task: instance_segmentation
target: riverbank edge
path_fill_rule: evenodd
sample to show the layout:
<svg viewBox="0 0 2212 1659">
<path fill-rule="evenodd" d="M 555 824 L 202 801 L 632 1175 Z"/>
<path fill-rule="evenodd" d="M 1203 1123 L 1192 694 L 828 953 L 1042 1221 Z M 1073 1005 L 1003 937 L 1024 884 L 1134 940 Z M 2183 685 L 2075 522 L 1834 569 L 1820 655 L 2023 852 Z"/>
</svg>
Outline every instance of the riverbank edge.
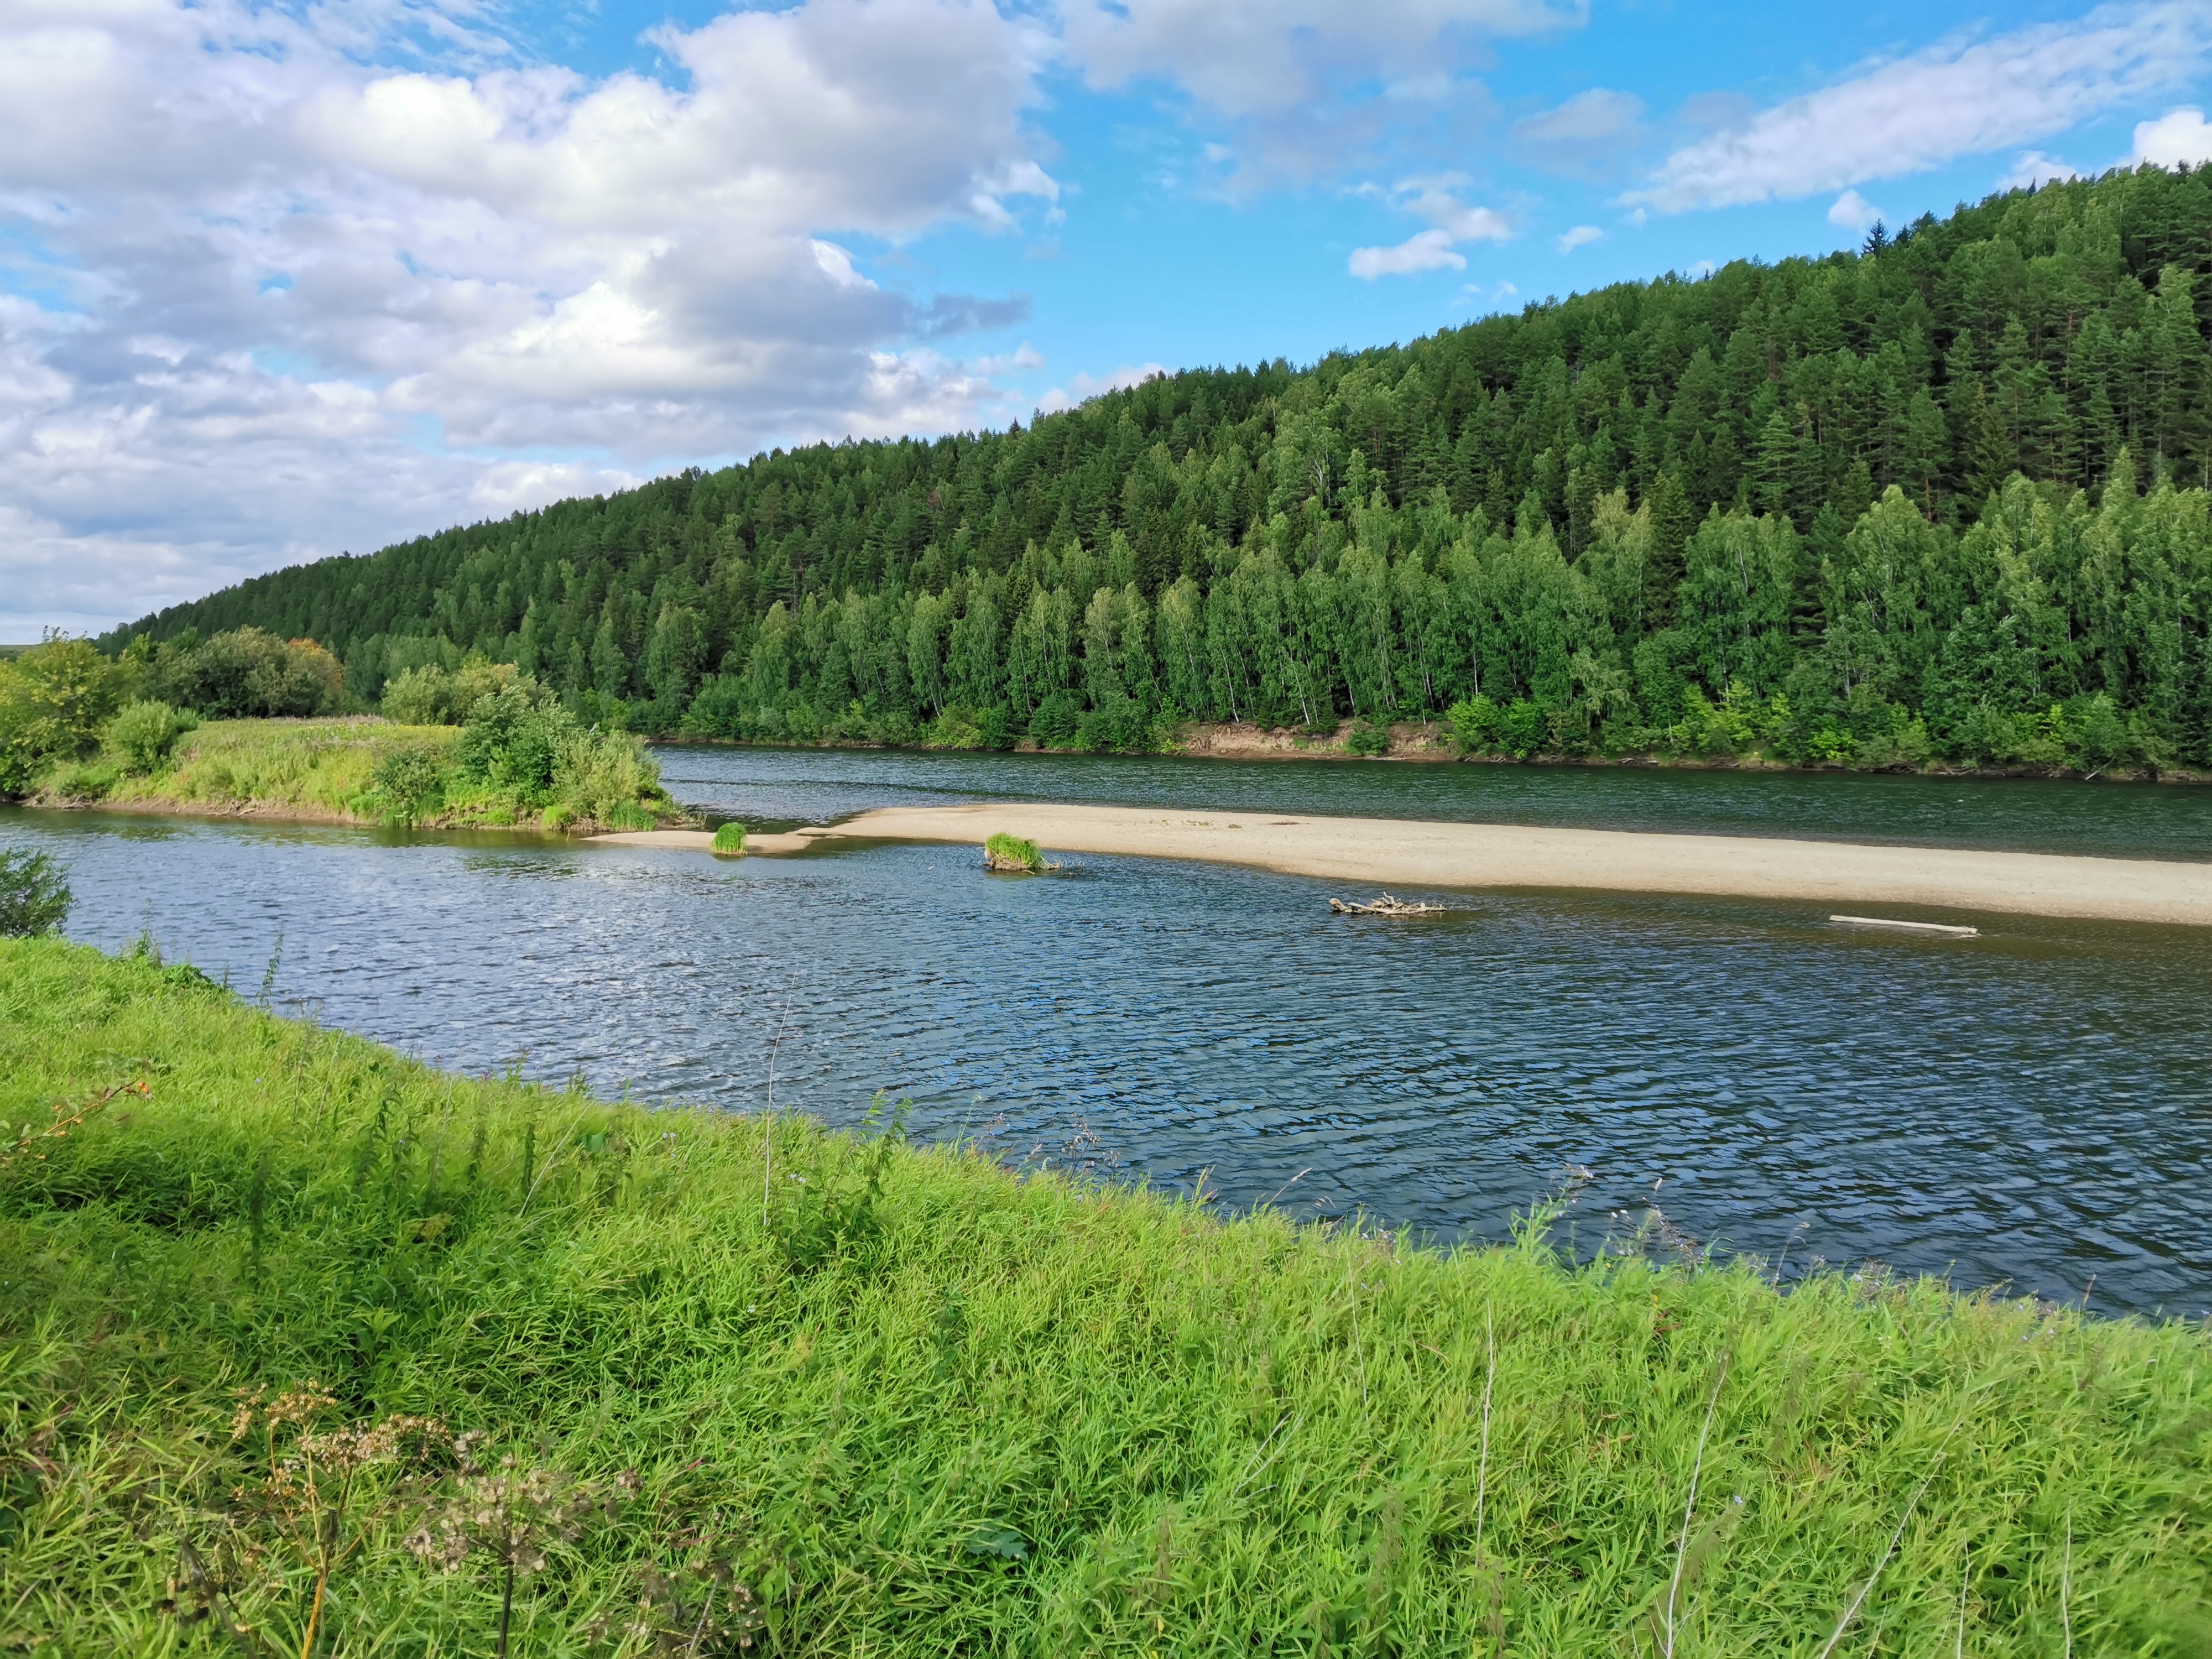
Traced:
<svg viewBox="0 0 2212 1659">
<path fill-rule="evenodd" d="M 1263 812 L 1124 807 L 1062 803 L 988 803 L 976 805 L 875 809 L 836 824 L 749 838 L 748 852 L 787 856 L 842 842 L 981 845 L 991 833 L 1010 833 L 1059 853 L 1177 859 L 1269 869 L 1279 873 L 1391 888 L 1575 890 L 1911 906 L 1966 915 L 1988 913 L 2212 927 L 2212 864 L 1840 842 L 1370 818 L 1273 817 Z M 593 836 L 590 843 L 709 851 L 704 832 L 665 830 Z"/>
<path fill-rule="evenodd" d="M 570 1476 L 635 1489 L 672 1532 L 728 1506 L 748 1516 L 727 1569 L 756 1591 L 778 1647 L 891 1654 L 944 1651 L 959 1631 L 1025 1632 L 1024 1649 L 1303 1652 L 1314 1607 L 1352 1631 L 1388 1607 L 1454 1651 L 1488 1632 L 1615 1647 L 1674 1583 L 1701 1622 L 1762 1625 L 1784 1647 L 1841 1631 L 1868 1573 L 1882 1574 L 1884 1628 L 1899 1642 L 1969 1631 L 2002 1646 L 2050 1627 L 2068 1595 L 2078 1632 L 2135 1651 L 2184 1651 L 2204 1626 L 2211 1482 L 2202 1451 L 2204 1331 L 1867 1273 L 1817 1271 L 1785 1291 L 1751 1261 L 1709 1262 L 1650 1224 L 1587 1265 L 1554 1253 L 1540 1220 L 1510 1243 L 1441 1252 L 1370 1229 L 1319 1226 L 996 1164 L 969 1146 L 871 1148 L 790 1115 L 774 1119 L 775 1164 L 762 1163 L 763 1121 L 441 1073 L 365 1039 L 278 1016 L 173 968 L 53 940 L 0 941 L 0 1107 L 63 1126 L 7 1188 L 0 1229 L 21 1268 L 0 1279 L 9 1325 L 40 1334 L 11 1372 L 11 1401 L 38 1434 L 15 1497 L 9 1619 L 84 1651 L 165 1650 L 193 1606 L 175 1589 L 179 1546 L 209 1549 L 211 1509 L 257 1542 L 253 1506 L 222 1500 L 253 1480 L 261 1445 L 228 1432 L 241 1397 L 318 1380 L 349 1420 L 428 1413 Z M 402 1542 L 420 1510 L 365 1485 L 331 1639 L 434 1615 L 441 1650 L 485 1651 L 501 1597 L 495 1572 L 440 1577 Z M 635 1601 L 653 1538 L 611 1531 L 525 1589 L 544 1644 Z M 849 1194 L 855 1159 L 872 1160 L 876 1224 L 802 1270 L 788 1264 L 806 1200 L 763 1214 L 763 1176 L 790 1170 Z M 305 1606 L 313 1575 L 239 1572 L 228 1592 L 277 1632 Z M 1699 1468 L 1722 1498 L 1700 1506 L 1696 1575 L 1666 1548 Z M 1493 1504 L 1476 1572 L 1458 1569 L 1483 1488 Z M 1436 1549 L 1447 1570 L 1393 1581 L 1375 1566 Z M 378 1298 L 349 1323 L 327 1295 L 358 1280 Z M 1085 1589 L 1107 1566 L 1139 1588 L 1130 1603 Z M 636 1400 L 608 1382 L 644 1363 L 653 1384 Z M 1083 1470 L 1073 1515 L 1056 1469 Z M 1053 1625 L 1073 1607 L 1111 1629 Z M 1221 1633 L 1225 1614 L 1279 1634 Z"/>
<path fill-rule="evenodd" d="M 391 813 L 360 811 L 356 802 L 376 788 L 368 767 L 381 752 L 416 747 L 450 757 L 462 738 L 462 727 L 406 726 L 373 714 L 209 721 L 179 737 L 174 749 L 153 773 L 125 772 L 113 763 L 59 761 L 45 770 L 27 795 L 0 796 L 0 804 L 42 811 L 112 812 L 198 819 L 379 829 L 396 823 Z M 570 841 L 621 827 L 623 823 L 563 810 L 553 817 L 489 791 L 455 801 L 441 792 L 434 807 L 416 811 L 404 820 L 405 828 L 441 831 L 540 832 Z M 230 760 L 278 775 L 293 796 L 229 793 L 236 775 Z M 686 826 L 702 820 L 659 791 L 656 799 L 641 798 L 630 805 L 663 826 Z M 206 776 L 194 769 L 205 758 L 219 764 L 220 792 L 203 792 Z M 199 753 L 211 741 L 221 745 L 211 757 Z M 93 787 L 75 787 L 88 776 Z"/>
<path fill-rule="evenodd" d="M 2181 767 L 2108 768 L 2092 772 L 2051 767 L 1951 765 L 1933 762 L 1917 766 L 1854 767 L 1834 763 L 1805 764 L 1757 753 L 1692 757 L 1653 751 L 1581 755 L 1462 752 L 1452 746 L 1437 722 L 1400 722 L 1391 725 L 1392 748 L 1382 754 L 1360 754 L 1346 746 L 1360 723 L 1346 720 L 1326 737 L 1294 728 L 1263 728 L 1245 722 L 1187 723 L 1172 744 L 1158 750 L 1096 750 L 1047 747 L 1025 736 L 1002 751 L 983 747 L 878 743 L 842 738 L 801 743 L 722 738 L 675 732 L 646 736 L 647 743 L 665 747 L 971 754 L 1153 754 L 1181 758 L 1235 761 L 1314 761 L 1349 763 L 1449 764 L 1900 776 L 1943 780 L 2090 781 L 2212 786 L 2212 771 Z"/>
</svg>

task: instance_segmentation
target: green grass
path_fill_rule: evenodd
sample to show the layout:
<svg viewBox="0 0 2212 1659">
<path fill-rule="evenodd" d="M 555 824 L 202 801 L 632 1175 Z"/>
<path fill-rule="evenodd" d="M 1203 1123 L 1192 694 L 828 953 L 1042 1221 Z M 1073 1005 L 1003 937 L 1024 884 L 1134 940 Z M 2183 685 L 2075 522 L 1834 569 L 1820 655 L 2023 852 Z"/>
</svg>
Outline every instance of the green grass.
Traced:
<svg viewBox="0 0 2212 1659">
<path fill-rule="evenodd" d="M 317 1500 L 280 1466 L 295 1432 L 231 1437 L 236 1389 L 324 1385 L 329 1426 L 434 1413 L 537 1483 L 497 1512 L 544 1534 L 544 1567 L 516 1582 L 513 1652 L 737 1650 L 740 1624 L 763 1620 L 753 1653 L 1817 1655 L 1856 1655 L 2203 1654 L 2212 1643 L 2212 1395 L 2203 1334 L 1832 1274 L 1782 1295 L 1751 1268 L 1666 1265 L 1625 1253 L 1577 1268 L 1527 1230 L 1517 1243 L 1450 1254 L 1048 1177 L 1018 1180 L 971 1152 L 831 1137 L 803 1121 L 637 1108 L 428 1070 L 365 1042 L 276 1018 L 167 968 L 34 939 L 0 943 L 0 1119 L 77 1126 L 0 1152 L 0 1644 L 82 1655 L 300 1651 L 315 1578 L 314 1532 L 350 1456 L 358 1460 L 320 1617 L 325 1654 L 491 1655 L 504 1574 L 482 1542 L 448 1574 L 402 1547 L 424 1514 L 460 1528 L 445 1459 L 404 1466 L 322 1441 Z M 178 1621 L 212 1593 L 258 1636 L 227 1644 L 217 1620 Z"/>
<path fill-rule="evenodd" d="M 743 824 L 733 821 L 725 823 L 718 827 L 714 834 L 711 850 L 717 854 L 733 856 L 743 854 L 745 848 L 746 830 Z"/>
<path fill-rule="evenodd" d="M 107 758 L 60 768 L 43 781 L 51 797 L 97 799 L 116 806 L 218 811 L 241 809 L 346 821 L 362 820 L 354 804 L 372 787 L 377 763 L 392 750 L 422 744 L 449 750 L 459 737 L 458 728 L 397 726 L 369 716 L 337 719 L 216 720 L 178 738 L 170 763 L 150 775 L 125 773 Z"/>
<path fill-rule="evenodd" d="M 1037 872 L 1045 867 L 1040 849 L 1035 842 L 1005 833 L 994 833 L 984 842 L 988 865 L 994 869 Z"/>
<path fill-rule="evenodd" d="M 124 809 L 231 812 L 355 823 L 405 821 L 438 828 L 539 826 L 553 830 L 648 829 L 682 812 L 659 787 L 657 769 L 623 739 L 597 744 L 586 757 L 587 775 L 568 781 L 568 793 L 548 811 L 489 779 L 468 777 L 459 764 L 462 727 L 395 724 L 371 715 L 321 719 L 250 719 L 210 722 L 177 738 L 172 756 L 150 773 L 128 770 L 112 752 L 55 765 L 40 777 L 33 801 L 44 805 L 100 805 Z M 380 765 L 410 750 L 422 755 L 435 781 L 428 799 L 414 811 L 397 811 L 381 786 Z"/>
</svg>

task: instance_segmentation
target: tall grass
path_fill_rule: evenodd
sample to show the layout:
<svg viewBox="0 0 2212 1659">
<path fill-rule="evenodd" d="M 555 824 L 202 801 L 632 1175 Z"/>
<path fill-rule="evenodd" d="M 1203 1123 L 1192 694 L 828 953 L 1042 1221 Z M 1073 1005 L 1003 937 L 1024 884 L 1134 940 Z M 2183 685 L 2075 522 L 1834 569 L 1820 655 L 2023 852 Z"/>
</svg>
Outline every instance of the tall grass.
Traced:
<svg viewBox="0 0 2212 1659">
<path fill-rule="evenodd" d="M 1748 1267 L 1692 1268 L 1618 1254 L 1576 1267 L 1532 1224 L 1512 1243 L 1453 1254 L 1045 1177 L 1021 1181 L 967 1151 L 830 1135 L 800 1120 L 636 1109 L 516 1081 L 454 1078 L 131 962 L 47 940 L 0 942 L 0 1119 L 74 1126 L 0 1170 L 0 1637 L 74 1653 L 299 1651 L 313 1618 L 322 1653 L 491 1654 L 507 1612 L 514 1653 L 1914 1654 L 2204 1653 L 2212 1644 L 2212 1381 L 2203 1333 L 1832 1274 L 1784 1295 Z"/>
<path fill-rule="evenodd" d="M 378 763 L 397 750 L 427 747 L 449 752 L 459 734 L 451 728 L 402 726 L 368 718 L 317 720 L 243 720 L 211 722 L 176 739 L 170 767 L 149 773 L 118 776 L 108 786 L 104 799 L 118 805 L 153 805 L 226 810 L 247 805 L 269 812 L 290 812 L 344 820 L 360 816 L 354 804 L 374 787 Z"/>
</svg>

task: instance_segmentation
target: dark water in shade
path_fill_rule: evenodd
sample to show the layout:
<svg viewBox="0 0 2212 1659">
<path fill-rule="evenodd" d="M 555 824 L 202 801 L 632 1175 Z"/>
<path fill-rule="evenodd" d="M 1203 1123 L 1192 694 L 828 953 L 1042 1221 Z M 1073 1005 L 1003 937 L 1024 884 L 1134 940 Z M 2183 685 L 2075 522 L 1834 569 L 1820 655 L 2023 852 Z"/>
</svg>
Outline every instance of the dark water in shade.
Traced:
<svg viewBox="0 0 2212 1659">
<path fill-rule="evenodd" d="M 645 848 L 0 811 L 0 843 L 47 846 L 72 866 L 75 936 L 112 949 L 149 926 L 165 947 L 253 992 L 283 930 L 277 1000 L 449 1066 L 589 1079 L 646 1098 L 760 1107 L 774 1054 L 776 1102 L 850 1123 L 878 1090 L 914 1100 L 918 1133 L 979 1136 L 1008 1159 L 1079 1163 L 1248 1203 L 1270 1197 L 1307 1217 L 1368 1212 L 1446 1239 L 1494 1236 L 1574 1164 L 1594 1172 L 1571 1220 L 1585 1245 L 1652 1197 L 1692 1237 L 1771 1256 L 1863 1261 L 2074 1298 L 2095 1278 L 2093 1308 L 2202 1316 L 2212 1295 L 2212 931 L 1994 917 L 1975 941 L 1884 937 L 1829 927 L 1820 904 L 1578 894 L 1447 895 L 1455 914 L 1415 923 L 1331 919 L 1325 883 L 1232 868 L 1099 857 L 1049 880 L 989 878 L 969 848 L 888 848 L 737 862 Z M 2087 787 L 1524 770 L 683 750 L 665 757 L 676 793 L 759 822 L 822 819 L 875 803 L 1021 795 L 1809 833 L 2205 857 L 2212 794 Z"/>
</svg>

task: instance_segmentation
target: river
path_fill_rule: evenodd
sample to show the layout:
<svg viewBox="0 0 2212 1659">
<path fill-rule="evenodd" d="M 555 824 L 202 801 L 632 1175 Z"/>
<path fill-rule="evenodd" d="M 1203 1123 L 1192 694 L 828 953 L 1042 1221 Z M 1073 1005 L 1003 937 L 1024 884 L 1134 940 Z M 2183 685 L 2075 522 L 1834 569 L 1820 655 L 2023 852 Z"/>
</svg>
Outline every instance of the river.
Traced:
<svg viewBox="0 0 2212 1659">
<path fill-rule="evenodd" d="M 1976 940 L 1887 937 L 1829 927 L 1821 904 L 1539 892 L 1446 895 L 1451 915 L 1408 924 L 1330 917 L 1328 884 L 1257 871 L 1092 856 L 1047 880 L 988 877 L 970 849 L 896 846 L 738 861 L 511 835 L 443 836 L 4 809 L 0 842 L 47 847 L 71 866 L 74 937 L 118 949 L 143 932 L 252 994 L 268 975 L 277 1002 L 453 1067 L 586 1079 L 600 1089 L 752 1111 L 769 1103 L 854 1123 L 876 1096 L 910 1100 L 918 1135 L 967 1135 L 1002 1157 L 1328 1218 L 1359 1213 L 1442 1242 L 1496 1237 L 1544 1194 L 1574 1192 L 1563 1226 L 1583 1249 L 1658 1210 L 1691 1240 L 1804 1264 L 1870 1262 L 2116 1310 L 2200 1316 L 2212 1308 L 2212 931 L 1991 917 Z M 673 748 L 662 763 L 678 799 L 763 827 L 830 819 L 875 805 L 1023 798 L 1796 836 L 2188 859 L 2212 859 L 2212 793 L 2176 787 L 1705 772 Z"/>
</svg>

